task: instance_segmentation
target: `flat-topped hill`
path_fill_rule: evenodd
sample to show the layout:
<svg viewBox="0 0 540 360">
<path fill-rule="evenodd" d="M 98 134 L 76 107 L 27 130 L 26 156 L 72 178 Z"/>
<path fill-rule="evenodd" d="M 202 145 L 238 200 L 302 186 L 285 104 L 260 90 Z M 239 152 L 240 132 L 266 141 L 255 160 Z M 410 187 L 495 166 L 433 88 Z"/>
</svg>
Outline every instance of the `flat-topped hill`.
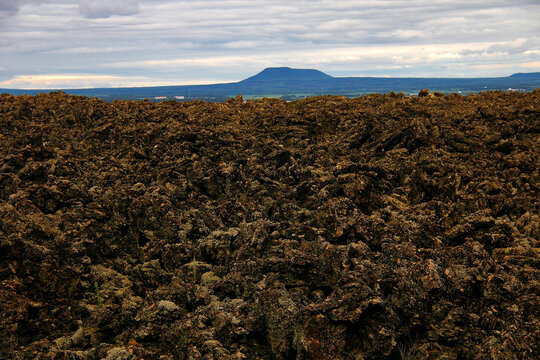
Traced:
<svg viewBox="0 0 540 360">
<path fill-rule="evenodd" d="M 333 77 L 322 72 L 318 70 L 312 69 L 295 69 L 288 67 L 273 67 L 265 69 L 259 73 L 240 82 L 257 82 L 280 81 L 301 80 L 301 81 L 324 80 L 332 79 Z"/>
</svg>

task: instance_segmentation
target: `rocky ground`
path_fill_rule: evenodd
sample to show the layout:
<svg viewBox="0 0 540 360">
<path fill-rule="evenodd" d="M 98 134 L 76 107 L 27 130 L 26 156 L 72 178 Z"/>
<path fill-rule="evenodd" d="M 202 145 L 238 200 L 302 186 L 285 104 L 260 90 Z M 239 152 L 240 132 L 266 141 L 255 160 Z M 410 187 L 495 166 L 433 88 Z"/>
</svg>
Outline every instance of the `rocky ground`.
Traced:
<svg viewBox="0 0 540 360">
<path fill-rule="evenodd" d="M 289 103 L 280 100 L 242 101 L 241 97 L 224 103 L 124 101 L 109 102 L 57 93 L 35 96 L 0 96 L 0 359 L 483 359 L 532 359 L 540 353 L 539 252 L 540 226 L 539 206 L 540 90 L 530 93 L 489 92 L 466 96 L 405 97 L 401 94 L 371 95 L 353 99 L 325 96 Z"/>
</svg>

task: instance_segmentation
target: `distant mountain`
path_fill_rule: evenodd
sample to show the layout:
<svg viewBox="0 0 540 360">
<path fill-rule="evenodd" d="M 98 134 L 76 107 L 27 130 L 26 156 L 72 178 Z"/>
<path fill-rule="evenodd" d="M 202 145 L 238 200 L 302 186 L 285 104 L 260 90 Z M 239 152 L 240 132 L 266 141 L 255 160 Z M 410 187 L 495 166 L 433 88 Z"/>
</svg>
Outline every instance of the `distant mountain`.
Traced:
<svg viewBox="0 0 540 360">
<path fill-rule="evenodd" d="M 507 90 L 530 91 L 540 87 L 540 73 L 519 73 L 506 77 L 478 78 L 395 78 L 361 77 L 333 77 L 315 69 L 294 69 L 287 67 L 275 67 L 266 69 L 255 75 L 238 82 L 206 85 L 174 86 L 122 88 L 67 89 L 63 91 L 69 94 L 96 97 L 109 101 L 116 99 L 179 99 L 186 100 L 203 99 L 213 101 L 222 101 L 230 97 L 241 94 L 247 97 L 280 96 L 290 99 L 313 95 L 328 94 L 350 96 L 357 96 L 369 93 L 403 92 L 407 94 L 417 94 L 420 89 L 427 88 L 433 91 L 448 93 L 458 92 L 463 94 L 488 90 Z M 41 92 L 48 92 L 53 90 L 28 90 L 0 89 L 0 93 L 23 94 L 37 94 Z"/>
<path fill-rule="evenodd" d="M 245 84 L 246 83 L 276 81 L 302 81 L 325 80 L 332 79 L 333 77 L 315 69 L 293 69 L 289 67 L 272 67 L 265 69 L 259 73 L 240 82 Z"/>
</svg>

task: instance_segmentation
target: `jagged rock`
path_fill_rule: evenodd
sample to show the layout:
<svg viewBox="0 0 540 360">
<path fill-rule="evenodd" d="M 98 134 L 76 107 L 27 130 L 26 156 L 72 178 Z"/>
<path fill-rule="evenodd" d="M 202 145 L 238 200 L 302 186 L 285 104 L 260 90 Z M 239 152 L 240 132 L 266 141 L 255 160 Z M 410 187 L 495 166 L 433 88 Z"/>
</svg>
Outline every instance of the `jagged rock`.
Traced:
<svg viewBox="0 0 540 360">
<path fill-rule="evenodd" d="M 158 309 L 164 310 L 170 312 L 176 311 L 180 309 L 174 302 L 166 300 L 161 300 L 157 305 Z"/>
<path fill-rule="evenodd" d="M 129 350 L 122 347 L 111 348 L 107 353 L 107 355 L 106 360 L 130 360 L 134 358 L 134 356 L 129 351 Z"/>
<path fill-rule="evenodd" d="M 418 93 L 418 97 L 426 97 L 430 96 L 429 89 L 423 89 Z"/>
</svg>

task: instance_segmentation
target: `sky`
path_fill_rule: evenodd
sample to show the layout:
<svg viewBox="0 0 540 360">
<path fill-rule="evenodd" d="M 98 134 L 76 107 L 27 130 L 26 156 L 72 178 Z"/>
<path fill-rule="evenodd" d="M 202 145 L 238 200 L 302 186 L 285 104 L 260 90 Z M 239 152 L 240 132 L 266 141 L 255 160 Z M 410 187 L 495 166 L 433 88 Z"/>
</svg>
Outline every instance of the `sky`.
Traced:
<svg viewBox="0 0 540 360">
<path fill-rule="evenodd" d="M 281 66 L 318 69 L 332 76 L 469 77 L 507 76 L 515 72 L 540 72 L 540 0 L 458 0 L 454 1 L 438 0 L 338 0 L 303 1 L 229 0 L 0 0 L 0 88 L 37 89 L 204 84 L 237 81 L 253 75 L 267 67 Z"/>
</svg>

